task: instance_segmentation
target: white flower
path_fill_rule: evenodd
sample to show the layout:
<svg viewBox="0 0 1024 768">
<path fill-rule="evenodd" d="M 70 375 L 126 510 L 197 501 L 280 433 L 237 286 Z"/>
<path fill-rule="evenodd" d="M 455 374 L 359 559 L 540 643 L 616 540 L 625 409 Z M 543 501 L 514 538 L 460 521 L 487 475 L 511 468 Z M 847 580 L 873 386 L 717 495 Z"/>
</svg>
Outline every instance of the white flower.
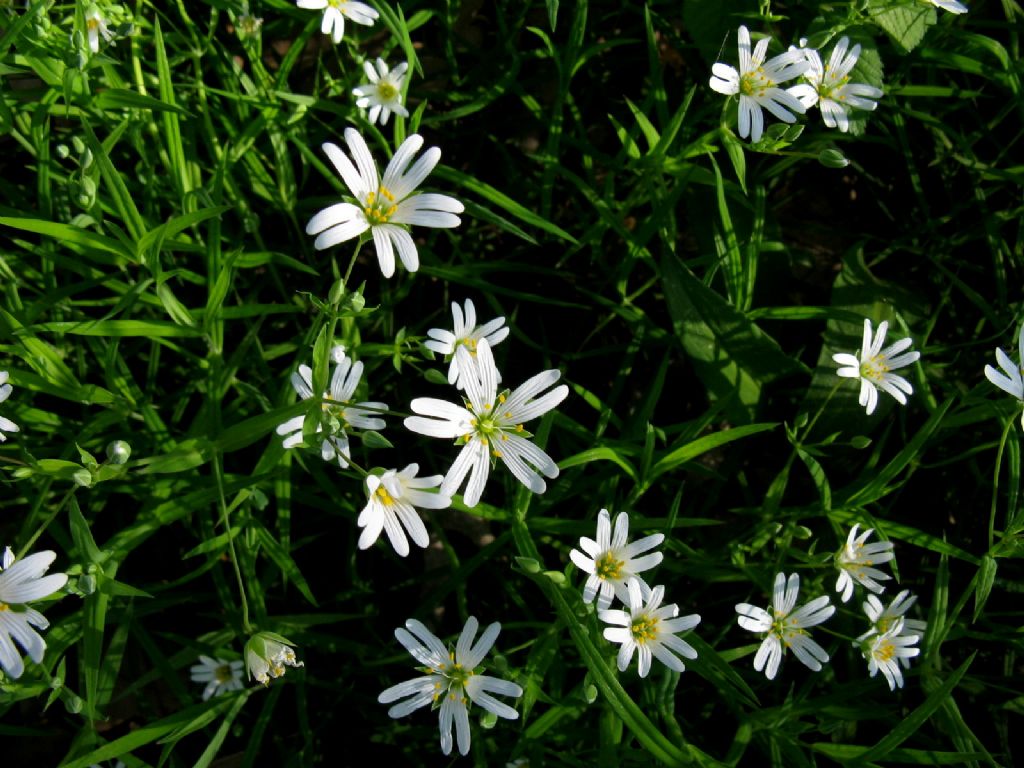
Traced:
<svg viewBox="0 0 1024 768">
<path fill-rule="evenodd" d="M 6 441 L 7 437 L 4 433 L 12 433 L 20 431 L 20 427 L 14 422 L 0 415 L 0 442 Z M 8 382 L 9 375 L 7 371 L 0 371 L 0 403 L 6 402 L 12 391 L 12 387 Z"/>
<path fill-rule="evenodd" d="M 481 339 L 486 339 L 490 347 L 497 345 L 509 335 L 510 329 L 504 326 L 505 317 L 499 317 L 477 327 L 475 305 L 471 299 L 465 299 L 465 311 L 455 302 L 451 303 L 454 325 L 454 331 L 433 328 L 426 331 L 430 339 L 424 343 L 427 348 L 439 354 L 451 357 L 448 373 L 448 382 L 460 389 L 464 388 L 460 375 L 458 359 L 454 352 L 462 345 L 470 352 L 475 361 L 477 346 Z"/>
<path fill-rule="evenodd" d="M 903 352 L 913 344 L 909 336 L 882 350 L 888 326 L 888 321 L 882 321 L 873 337 L 871 321 L 865 318 L 862 347 L 859 358 L 851 354 L 835 353 L 832 360 L 841 366 L 837 371 L 839 377 L 859 378 L 861 383 L 858 401 L 861 406 L 866 406 L 866 412 L 869 416 L 874 412 L 878 399 L 877 387 L 883 389 L 901 404 L 907 404 L 906 396 L 913 393 L 913 387 L 907 380 L 891 371 L 910 365 L 921 357 L 918 351 Z"/>
<path fill-rule="evenodd" d="M 861 47 L 858 43 L 848 51 L 849 39 L 844 36 L 836 44 L 829 59 L 827 66 L 823 66 L 818 50 L 806 48 L 794 49 L 805 55 L 810 67 L 802 76 L 808 82 L 788 88 L 788 92 L 799 99 L 807 110 L 817 104 L 827 127 L 832 128 L 838 127 L 841 132 L 848 132 L 849 124 L 846 106 L 871 111 L 876 110 L 877 104 L 871 99 L 877 99 L 884 95 L 882 91 L 869 85 L 849 82 L 849 75 L 860 55 Z"/>
<path fill-rule="evenodd" d="M 927 0 L 934 6 L 955 14 L 962 14 L 968 12 L 969 8 L 956 0 Z"/>
<path fill-rule="evenodd" d="M 1015 365 L 1009 357 L 1001 348 L 997 348 L 995 352 L 998 363 L 1003 372 L 1002 374 L 990 365 L 985 365 L 984 372 L 987 379 L 994 385 L 1019 400 L 1024 401 L 1024 378 L 1022 374 L 1024 363 L 1024 324 L 1018 333 L 1018 343 L 1021 365 Z M 0 403 L 6 397 L 0 388 Z M 0 372 L 0 383 L 4 380 L 4 374 Z M 0 418 L 0 429 L 3 429 L 3 420 Z M 1022 414 L 1022 426 L 1024 426 L 1024 414 Z"/>
<path fill-rule="evenodd" d="M 336 364 L 322 406 L 322 419 L 315 432 L 322 435 L 326 423 L 328 435 L 321 443 L 321 455 L 324 461 L 337 460 L 341 468 L 347 468 L 350 448 L 347 430 L 352 427 L 369 430 L 380 430 L 386 426 L 386 422 L 375 414 L 388 410 L 386 404 L 374 401 L 354 403 L 350 402 L 362 376 L 363 362 L 354 362 L 342 355 L 335 355 Z M 302 432 L 305 416 L 301 415 L 288 420 L 276 428 L 277 434 L 286 436 L 283 445 L 287 450 L 303 442 Z M 311 367 L 301 364 L 297 373 L 291 374 L 291 384 L 302 400 L 313 397 Z"/>
<path fill-rule="evenodd" d="M 710 87 L 717 92 L 727 95 L 739 95 L 738 124 L 739 137 L 745 138 L 749 135 L 752 142 L 759 141 L 763 132 L 764 122 L 762 106 L 783 122 L 794 123 L 796 118 L 790 111 L 803 114 L 806 108 L 797 98 L 783 89 L 777 88 L 778 84 L 798 77 L 808 69 L 809 64 L 800 51 L 788 51 L 764 62 L 770 38 L 764 38 L 759 41 L 751 55 L 751 39 L 746 26 L 739 26 L 738 34 L 739 70 L 723 63 L 715 63 L 712 69 L 713 75 L 710 81 Z"/>
<path fill-rule="evenodd" d="M 250 678 L 254 678 L 263 685 L 268 685 L 270 678 L 277 678 L 285 674 L 285 666 L 304 667 L 303 662 L 298 661 L 291 647 L 292 643 L 278 634 L 270 632 L 260 632 L 250 638 L 244 649 L 245 664 Z"/>
<path fill-rule="evenodd" d="M 660 607 L 664 595 L 664 586 L 658 585 L 652 589 L 645 605 L 638 578 L 630 578 L 627 584 L 627 598 L 625 602 L 628 611 L 614 610 L 601 610 L 597 613 L 601 621 L 617 626 L 604 629 L 603 635 L 608 641 L 621 644 L 617 657 L 619 671 L 625 671 L 632 659 L 635 650 L 639 652 L 638 669 L 639 677 L 646 677 L 651 668 L 652 656 L 676 672 L 683 672 L 686 666 L 675 654 L 691 659 L 697 658 L 697 650 L 675 635 L 687 631 L 699 624 L 701 617 L 696 614 L 678 617 L 679 609 L 675 603 Z"/>
<path fill-rule="evenodd" d="M 190 670 L 191 681 L 205 685 L 202 697 L 203 701 L 220 694 L 242 689 L 242 670 L 244 666 L 244 662 L 240 660 L 229 661 L 200 654 L 199 659 L 200 663 L 192 666 Z"/>
<path fill-rule="evenodd" d="M 379 16 L 378 12 L 367 4 L 353 0 L 297 0 L 297 6 L 302 9 L 313 10 L 324 10 L 321 28 L 321 33 L 331 35 L 334 44 L 339 44 L 343 36 L 345 18 L 362 25 L 371 26 Z"/>
<path fill-rule="evenodd" d="M 41 613 L 27 606 L 28 602 L 45 598 L 63 587 L 67 581 L 67 574 L 57 573 L 43 576 L 57 556 L 53 551 L 42 551 L 16 561 L 11 548 L 7 547 L 4 552 L 0 572 L 0 665 L 9 678 L 18 679 L 25 670 L 21 654 L 14 645 L 15 640 L 36 664 L 42 661 L 46 645 L 43 639 L 33 628 L 46 629 L 50 624 Z"/>
<path fill-rule="evenodd" d="M 413 134 L 402 143 L 387 166 L 382 180 L 378 178 L 377 166 L 364 140 L 356 130 L 347 127 L 344 136 L 355 163 L 334 143 L 323 143 L 323 149 L 358 203 L 343 202 L 330 206 L 312 217 L 306 227 L 307 234 L 316 234 L 315 249 L 322 250 L 370 231 L 382 273 L 386 277 L 391 277 L 395 270 L 394 249 L 409 272 L 417 271 L 419 264 L 418 251 L 407 228 L 413 225 L 441 228 L 452 228 L 461 224 L 457 214 L 464 210 L 462 203 L 447 195 L 432 193 L 412 194 L 440 160 L 441 152 L 437 147 L 430 148 L 409 168 L 414 156 L 424 143 L 421 136 Z"/>
<path fill-rule="evenodd" d="M 894 558 L 892 542 L 883 541 L 871 544 L 865 544 L 866 539 L 874 532 L 871 528 L 858 536 L 859 524 L 855 524 L 849 533 L 847 542 L 835 557 L 835 566 L 840 572 L 836 585 L 836 591 L 842 593 L 841 598 L 844 603 L 849 601 L 853 594 L 855 581 L 875 593 L 881 593 L 885 588 L 877 582 L 892 579 L 889 575 L 871 566 L 890 561 Z"/>
<path fill-rule="evenodd" d="M 478 341 L 475 367 L 471 354 L 464 345 L 455 349 L 467 397 L 463 406 L 432 398 L 416 398 L 411 403 L 411 411 L 421 415 L 406 418 L 404 424 L 411 431 L 433 437 L 453 439 L 464 446 L 439 487 L 442 494 L 452 496 L 469 474 L 463 499 L 467 507 L 474 507 L 482 495 L 491 466 L 491 457 L 500 458 L 516 478 L 534 493 L 544 493 L 547 485 L 534 468 L 549 478 L 558 477 L 559 469 L 551 457 L 527 439 L 523 424 L 548 412 L 564 400 L 569 389 L 564 384 L 541 395 L 560 378 L 560 371 L 552 369 L 535 375 L 511 393 L 497 391 L 498 374 L 487 339 Z"/>
<path fill-rule="evenodd" d="M 596 541 L 586 537 L 580 537 L 580 550 L 570 550 L 570 559 L 581 570 L 589 574 L 583 590 L 583 601 L 590 604 L 598 594 L 598 609 L 607 609 L 616 595 L 623 604 L 630 605 L 627 582 L 635 578 L 643 594 L 650 594 L 650 588 L 638 574 L 653 568 L 663 560 L 663 554 L 659 552 L 638 556 L 662 543 L 665 536 L 661 533 L 653 534 L 627 545 L 628 531 L 628 514 L 622 511 L 616 517 L 613 536 L 609 510 L 601 509 L 598 516 Z"/>
<path fill-rule="evenodd" d="M 869 630 L 857 638 L 856 642 L 860 643 L 873 636 L 887 634 L 897 622 L 902 622 L 902 632 L 923 637 L 927 629 L 927 622 L 921 620 L 905 618 L 905 614 L 914 604 L 917 598 L 908 590 L 904 590 L 895 596 L 888 606 L 883 606 L 882 602 L 874 595 L 868 595 L 862 606 L 865 613 L 871 623 Z M 907 669 L 910 665 L 909 660 L 901 657 L 901 662 Z"/>
<path fill-rule="evenodd" d="M 921 639 L 915 634 L 903 634 L 904 620 L 899 617 L 885 633 L 875 636 L 863 653 L 868 662 L 869 673 L 872 678 L 881 670 L 891 690 L 903 686 L 903 677 L 900 667 L 901 663 L 909 669 L 909 659 L 919 655 L 920 649 L 912 646 Z"/>
<path fill-rule="evenodd" d="M 404 61 L 391 70 L 382 58 L 377 58 L 376 67 L 369 61 L 364 62 L 364 70 L 371 83 L 354 88 L 353 94 L 359 97 L 356 102 L 357 107 L 364 109 L 369 108 L 368 120 L 372 125 L 380 117 L 381 125 L 386 125 L 392 112 L 402 117 L 408 117 L 409 113 L 402 104 L 402 93 L 403 79 L 409 65 Z"/>
<path fill-rule="evenodd" d="M 812 640 L 806 630 L 827 620 L 835 612 L 835 607 L 829 604 L 828 596 L 818 597 L 797 610 L 793 611 L 799 592 L 799 575 L 795 573 L 790 575 L 787 582 L 785 574 L 780 572 L 776 576 L 774 583 L 771 612 L 746 603 L 737 604 L 738 622 L 741 627 L 750 631 L 767 633 L 754 659 L 754 669 L 759 672 L 763 670 L 769 680 L 774 679 L 786 648 L 792 649 L 798 660 L 813 671 L 820 671 L 822 664 L 829 662 L 829 656 L 822 647 Z"/>
<path fill-rule="evenodd" d="M 102 35 L 103 40 L 108 43 L 114 40 L 115 35 L 111 32 L 105 20 L 102 16 L 97 6 L 93 4 L 89 6 L 84 15 L 85 22 L 89 47 L 92 53 L 98 53 L 100 49 L 100 38 Z"/>
<path fill-rule="evenodd" d="M 492 647 L 500 631 L 500 624 L 496 622 L 487 627 L 478 641 L 474 644 L 478 623 L 475 617 L 469 617 L 453 652 L 449 651 L 440 640 L 419 621 L 410 618 L 405 625 L 406 629 L 396 628 L 395 636 L 428 674 L 390 687 L 379 695 L 378 700 L 382 705 L 405 699 L 388 710 L 389 717 L 398 719 L 430 703 L 439 710 L 440 741 L 443 753 L 449 755 L 453 747 L 452 726 L 454 720 L 460 754 L 466 755 L 470 749 L 469 701 L 500 717 L 507 719 L 518 719 L 518 713 L 511 707 L 495 699 L 492 694 L 515 697 L 521 696 L 524 690 L 516 683 L 476 673 L 476 669 Z"/>
<path fill-rule="evenodd" d="M 366 478 L 368 502 L 358 517 L 357 523 L 363 530 L 358 543 L 360 549 L 367 549 L 377 540 L 383 529 L 397 554 L 404 557 L 409 553 L 409 547 L 405 531 L 418 547 L 427 547 L 429 539 L 425 526 L 416 511 L 416 507 L 431 509 L 444 509 L 451 505 L 451 497 L 425 490 L 439 486 L 444 478 L 440 475 L 417 478 L 418 464 L 410 464 L 400 472 L 393 469 L 385 471 L 382 476 L 371 475 Z"/>
</svg>

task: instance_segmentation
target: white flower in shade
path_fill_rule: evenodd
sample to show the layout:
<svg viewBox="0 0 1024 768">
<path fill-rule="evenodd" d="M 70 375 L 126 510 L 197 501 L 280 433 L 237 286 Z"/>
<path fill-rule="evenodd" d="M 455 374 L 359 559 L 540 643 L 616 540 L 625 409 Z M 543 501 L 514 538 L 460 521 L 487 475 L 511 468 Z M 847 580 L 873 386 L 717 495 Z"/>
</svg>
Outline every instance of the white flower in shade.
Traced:
<svg viewBox="0 0 1024 768">
<path fill-rule="evenodd" d="M 423 668 L 427 674 L 388 688 L 379 695 L 378 700 L 383 705 L 405 699 L 388 710 L 389 717 L 397 719 L 429 704 L 438 709 L 441 747 L 445 755 L 450 754 L 453 746 L 452 727 L 454 721 L 459 751 L 462 755 L 468 754 L 470 746 L 469 704 L 473 703 L 501 718 L 518 719 L 518 713 L 510 706 L 494 698 L 493 694 L 514 697 L 522 696 L 523 688 L 512 682 L 477 673 L 477 669 L 493 645 L 500 631 L 500 624 L 496 622 L 488 626 L 474 645 L 474 640 L 479 626 L 475 617 L 469 617 L 453 652 L 446 648 L 444 644 L 419 621 L 410 618 L 403 628 L 396 629 L 395 636 Z"/>
<path fill-rule="evenodd" d="M 363 530 L 358 543 L 360 549 L 367 549 L 377 540 L 383 529 L 397 554 L 404 557 L 410 552 L 406 532 L 417 546 L 425 548 L 429 542 L 428 533 L 415 508 L 444 509 L 451 505 L 451 497 L 426 490 L 440 485 L 444 477 L 439 475 L 417 478 L 418 464 L 410 464 L 400 472 L 394 469 L 388 470 L 380 476 L 371 475 L 366 478 L 368 502 L 358 517 L 357 523 Z"/>
<path fill-rule="evenodd" d="M 934 6 L 955 14 L 962 14 L 968 12 L 968 7 L 956 0 L 927 0 Z"/>
<path fill-rule="evenodd" d="M 298 661 L 292 647 L 293 643 L 276 633 L 263 631 L 251 637 L 246 644 L 244 651 L 245 663 L 249 677 L 254 678 L 263 685 L 268 685 L 271 678 L 281 677 L 285 672 L 285 666 L 304 667 L 303 662 Z"/>
<path fill-rule="evenodd" d="M 580 550 L 570 550 L 570 558 L 579 569 L 589 574 L 583 590 L 583 601 L 589 604 L 598 595 L 597 609 L 607 609 L 615 596 L 624 604 L 629 605 L 627 582 L 635 578 L 644 597 L 650 593 L 650 588 L 638 574 L 653 568 L 663 560 L 663 553 L 642 554 L 664 542 L 663 533 L 652 534 L 628 545 L 628 514 L 622 511 L 616 517 L 613 534 L 609 511 L 603 508 L 598 515 L 596 541 L 586 537 L 580 537 Z"/>
<path fill-rule="evenodd" d="M 334 44 L 338 44 L 342 40 L 344 32 L 344 23 L 346 18 L 361 25 L 371 26 L 379 16 L 378 12 L 367 4 L 353 0 L 297 0 L 297 6 L 302 9 L 324 11 L 321 27 L 321 32 L 326 35 L 330 35 Z"/>
<path fill-rule="evenodd" d="M 878 387 L 888 393 L 901 404 L 906 405 L 906 396 L 913 393 L 912 385 L 905 379 L 891 371 L 910 365 L 921 357 L 918 351 L 904 352 L 913 344 L 909 336 L 882 350 L 889 322 L 884 321 L 878 326 L 877 333 L 872 334 L 872 325 L 870 319 L 865 319 L 862 346 L 859 357 L 845 353 L 833 353 L 833 360 L 841 366 L 837 371 L 838 377 L 859 378 L 861 383 L 858 401 L 861 406 L 866 406 L 866 414 L 871 415 L 878 404 Z"/>
<path fill-rule="evenodd" d="M 244 662 L 240 660 L 229 661 L 200 654 L 199 659 L 200 663 L 192 666 L 190 670 L 191 681 L 205 685 L 202 698 L 205 701 L 216 695 L 242 689 L 242 671 L 244 667 Z"/>
<path fill-rule="evenodd" d="M 364 140 L 356 130 L 347 127 L 344 136 L 355 163 L 334 143 L 324 143 L 323 149 L 356 200 L 356 204 L 344 202 L 333 205 L 315 214 L 306 227 L 307 234 L 317 235 L 314 245 L 319 251 L 371 231 L 382 275 L 390 278 L 395 272 L 395 249 L 407 271 L 414 272 L 419 268 L 418 252 L 408 229 L 412 225 L 440 228 L 452 228 L 461 224 L 457 214 L 465 210 L 461 202 L 447 195 L 432 193 L 413 194 L 439 161 L 442 152 L 436 147 L 430 148 L 412 165 L 413 157 L 424 144 L 421 136 L 413 133 L 400 145 L 385 170 L 383 179 L 379 178 L 376 164 Z"/>
<path fill-rule="evenodd" d="M 871 639 L 863 653 L 868 663 L 869 674 L 872 678 L 881 670 L 891 690 L 903 686 L 903 676 L 900 668 L 901 664 L 909 669 L 910 659 L 919 655 L 920 649 L 913 646 L 921 639 L 915 634 L 904 634 L 904 620 L 899 617 L 887 631 Z"/>
<path fill-rule="evenodd" d="M 651 669 L 652 656 L 674 671 L 683 672 L 686 666 L 676 654 L 691 659 L 697 658 L 697 651 L 682 639 L 675 637 L 677 633 L 687 631 L 698 625 L 702 617 L 696 614 L 678 617 L 679 610 L 677 604 L 661 605 L 664 595 L 664 587 L 660 585 L 653 587 L 645 603 L 638 578 L 630 578 L 627 584 L 627 598 L 625 602 L 628 611 L 616 610 L 601 610 L 597 613 L 601 621 L 615 626 L 604 629 L 604 637 L 610 642 L 622 644 L 617 656 L 618 670 L 625 671 L 632 659 L 634 652 L 638 652 L 638 675 L 645 678 Z"/>
<path fill-rule="evenodd" d="M 1001 348 L 997 348 L 995 352 L 997 361 L 1003 373 L 998 371 L 990 365 L 985 365 L 984 372 L 987 379 L 995 386 L 1019 400 L 1024 401 L 1024 378 L 1021 373 L 1024 369 L 1024 325 L 1022 325 L 1018 337 L 1018 343 L 1021 365 L 1016 365 Z M 0 389 L 0 401 L 4 400 L 5 396 Z M 0 418 L 0 429 L 3 429 L 3 420 Z M 0 373 L 0 381 L 3 381 L 4 374 Z M 1022 426 L 1024 426 L 1024 414 L 1022 414 Z"/>
<path fill-rule="evenodd" d="M 20 427 L 14 422 L 0 415 L 0 442 L 6 441 L 7 437 L 4 432 L 13 433 L 20 431 Z M 12 391 L 12 387 L 8 382 L 9 375 L 7 371 L 0 371 L 0 403 L 6 402 Z"/>
<path fill-rule="evenodd" d="M 475 361 L 478 342 L 485 338 L 492 349 L 509 335 L 510 329 L 504 326 L 505 317 L 498 317 L 478 327 L 475 306 L 471 298 L 464 301 L 465 311 L 455 302 L 451 304 L 454 324 L 453 331 L 433 328 L 426 331 L 430 338 L 424 344 L 428 349 L 451 358 L 448 373 L 448 381 L 460 389 L 464 388 L 460 376 L 459 362 L 454 352 L 461 346 L 466 348 Z"/>
<path fill-rule="evenodd" d="M 97 6 L 94 4 L 89 6 L 85 12 L 84 16 L 86 27 L 88 43 L 90 49 L 92 53 L 98 53 L 100 49 L 100 38 L 109 43 L 114 40 L 115 35 L 110 30 L 105 20 L 101 14 Z"/>
<path fill-rule="evenodd" d="M 758 142 L 763 134 L 764 122 L 762 107 L 784 122 L 793 123 L 796 119 L 792 113 L 804 114 L 806 108 L 797 98 L 777 85 L 802 75 L 810 65 L 801 51 L 789 51 L 765 61 L 770 38 L 761 38 L 751 54 L 751 39 L 746 26 L 739 26 L 738 34 L 739 70 L 725 63 L 715 63 L 712 69 L 713 75 L 710 81 L 710 87 L 717 92 L 727 95 L 739 95 L 738 120 L 738 131 L 741 138 L 749 136 L 752 142 Z"/>
<path fill-rule="evenodd" d="M 841 593 L 842 602 L 848 602 L 853 594 L 855 581 L 876 594 L 884 591 L 884 587 L 877 582 L 892 579 L 889 575 L 872 566 L 893 560 L 893 543 L 884 541 L 869 544 L 865 543 L 874 530 L 869 529 L 858 535 L 859 524 L 855 524 L 849 533 L 847 542 L 835 557 L 835 566 L 840 571 L 835 590 Z"/>
<path fill-rule="evenodd" d="M 24 671 L 22 655 L 14 645 L 15 640 L 36 664 L 42 661 L 46 647 L 45 640 L 34 630 L 47 628 L 50 624 L 43 615 L 25 604 L 47 597 L 62 588 L 67 583 L 67 575 L 61 572 L 43 576 L 56 557 L 54 551 L 44 551 L 16 560 L 11 548 L 7 547 L 4 552 L 0 572 L 0 665 L 9 678 L 18 679 Z"/>
<path fill-rule="evenodd" d="M 464 446 L 439 487 L 442 494 L 452 496 L 469 475 L 463 498 L 467 507 L 474 507 L 481 497 L 491 466 L 491 458 L 500 458 L 516 478 L 534 493 L 544 493 L 546 484 L 537 471 L 552 479 L 558 476 L 559 470 L 552 458 L 527 439 L 531 435 L 524 430 L 524 423 L 545 414 L 564 400 L 569 389 L 564 384 L 546 392 L 560 377 L 560 371 L 552 369 L 535 375 L 511 393 L 497 391 L 498 375 L 487 339 L 481 339 L 477 345 L 476 366 L 468 349 L 459 345 L 456 352 L 466 396 L 465 405 L 459 405 L 432 398 L 416 398 L 411 403 L 412 412 L 420 415 L 406 418 L 404 424 L 411 431 L 433 437 L 452 439 Z"/>
<path fill-rule="evenodd" d="M 402 117 L 408 117 L 409 113 L 402 104 L 402 89 L 404 76 L 408 68 L 408 63 L 402 62 L 391 71 L 383 59 L 378 58 L 375 65 L 368 61 L 364 62 L 364 70 L 371 83 L 354 88 L 353 94 L 357 96 L 356 106 L 362 109 L 369 109 L 368 120 L 371 124 L 376 123 L 379 116 L 381 125 L 386 125 L 392 112 Z"/>
<path fill-rule="evenodd" d="M 906 618 L 906 614 L 916 601 L 916 596 L 912 595 L 909 590 L 903 590 L 895 596 L 888 606 L 884 606 L 880 600 L 874 595 L 868 595 L 862 606 L 867 617 L 871 624 L 869 630 L 857 638 L 856 642 L 860 643 L 873 636 L 886 634 L 895 626 L 897 622 L 901 622 L 902 632 L 923 637 L 927 629 L 927 622 L 921 620 Z M 901 657 L 901 662 L 907 669 L 910 665 L 909 660 Z"/>
<path fill-rule="evenodd" d="M 821 596 L 794 611 L 799 591 L 799 574 L 790 574 L 788 581 L 782 572 L 776 575 L 770 612 L 746 603 L 737 604 L 738 622 L 741 627 L 753 632 L 767 633 L 755 656 L 754 667 L 757 672 L 764 671 L 769 680 L 774 680 L 786 648 L 791 649 L 798 660 L 813 671 L 820 671 L 822 664 L 830 661 L 827 652 L 811 638 L 806 630 L 827 620 L 835 612 L 835 607 L 829 604 L 829 596 Z"/>
<path fill-rule="evenodd" d="M 823 66 L 819 52 L 811 48 L 790 49 L 800 51 L 806 58 L 810 66 L 803 76 L 807 82 L 789 88 L 787 92 L 797 97 L 807 110 L 818 104 L 826 127 L 837 128 L 843 133 L 849 130 L 848 107 L 872 111 L 878 106 L 875 101 L 883 95 L 882 91 L 869 85 L 849 82 L 849 75 L 860 55 L 861 47 L 858 43 L 849 50 L 849 38 L 843 36 L 834 47 L 827 65 Z"/>
<path fill-rule="evenodd" d="M 316 429 L 317 434 L 327 433 L 321 444 L 321 455 L 324 461 L 337 460 L 341 468 L 347 468 L 350 455 L 348 429 L 353 428 L 369 430 L 381 430 L 387 425 L 378 414 L 387 410 L 387 404 L 374 401 L 353 403 L 352 399 L 363 372 L 363 362 L 353 362 L 342 353 L 338 355 L 339 346 L 332 354 L 336 364 L 322 406 L 322 418 Z M 276 428 L 277 434 L 286 436 L 282 445 L 287 449 L 301 444 L 303 439 L 302 433 L 305 416 L 301 415 L 288 420 Z M 301 364 L 297 372 L 291 375 L 291 384 L 302 400 L 313 398 L 311 367 Z"/>
</svg>

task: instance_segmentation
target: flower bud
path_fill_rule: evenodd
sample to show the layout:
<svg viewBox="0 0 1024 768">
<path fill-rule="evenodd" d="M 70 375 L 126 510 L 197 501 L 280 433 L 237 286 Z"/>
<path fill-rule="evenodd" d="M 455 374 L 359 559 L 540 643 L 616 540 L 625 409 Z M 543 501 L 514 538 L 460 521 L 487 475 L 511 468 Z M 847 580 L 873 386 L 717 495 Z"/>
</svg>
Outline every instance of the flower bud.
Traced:
<svg viewBox="0 0 1024 768">
<path fill-rule="evenodd" d="M 125 440 L 116 440 L 109 443 L 106 448 L 106 452 L 109 462 L 116 465 L 122 465 L 127 462 L 131 454 L 131 446 Z"/>
<path fill-rule="evenodd" d="M 297 660 L 290 641 L 278 634 L 264 631 L 252 636 L 245 645 L 244 654 L 248 675 L 264 685 L 268 684 L 271 677 L 276 678 L 282 676 L 285 671 L 285 666 L 302 667 L 303 663 Z"/>
</svg>

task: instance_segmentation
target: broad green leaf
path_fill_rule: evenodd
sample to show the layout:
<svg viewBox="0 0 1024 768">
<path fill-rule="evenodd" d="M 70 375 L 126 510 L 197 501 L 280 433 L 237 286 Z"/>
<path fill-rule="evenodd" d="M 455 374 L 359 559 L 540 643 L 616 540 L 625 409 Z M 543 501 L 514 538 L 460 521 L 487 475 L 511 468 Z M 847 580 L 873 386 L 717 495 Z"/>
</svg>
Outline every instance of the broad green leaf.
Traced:
<svg viewBox="0 0 1024 768">
<path fill-rule="evenodd" d="M 885 31 L 894 42 L 908 52 L 920 43 L 929 27 L 936 23 L 936 11 L 935 7 L 913 0 L 868 0 L 867 13 L 872 22 Z"/>
</svg>

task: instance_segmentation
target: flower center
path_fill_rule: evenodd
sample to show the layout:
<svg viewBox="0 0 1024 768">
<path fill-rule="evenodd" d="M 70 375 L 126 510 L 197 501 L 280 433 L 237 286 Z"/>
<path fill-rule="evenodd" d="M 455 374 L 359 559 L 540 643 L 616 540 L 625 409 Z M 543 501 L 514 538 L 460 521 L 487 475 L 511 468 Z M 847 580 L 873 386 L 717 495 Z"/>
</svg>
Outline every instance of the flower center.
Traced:
<svg viewBox="0 0 1024 768">
<path fill-rule="evenodd" d="M 509 432 L 524 433 L 523 424 L 512 424 L 513 415 L 511 411 L 502 412 L 490 403 L 486 403 L 480 411 L 475 410 L 471 403 L 467 402 L 466 407 L 474 414 L 475 418 L 471 420 L 472 434 L 465 437 L 467 443 L 473 436 L 492 446 L 492 455 L 497 458 L 502 457 L 501 451 L 493 447 L 496 442 L 500 445 L 500 441 L 507 441 Z M 503 393 L 498 395 L 498 405 L 504 404 L 507 396 Z"/>
<path fill-rule="evenodd" d="M 8 610 L 8 606 L 6 603 L 0 602 L 0 612 L 3 612 Z"/>
<path fill-rule="evenodd" d="M 885 634 L 890 629 L 894 622 L 892 618 L 883 616 L 878 619 L 875 624 L 877 631 L 881 634 Z"/>
<path fill-rule="evenodd" d="M 763 97 L 767 89 L 772 87 L 776 84 L 765 73 L 763 67 L 758 67 L 757 69 L 744 73 L 740 80 L 740 92 L 744 95 L 754 97 Z"/>
<path fill-rule="evenodd" d="M 465 704 L 465 686 L 468 681 L 476 672 L 472 669 L 467 669 L 454 661 L 454 654 L 449 654 L 450 663 L 441 666 L 437 668 L 428 668 L 429 672 L 440 676 L 442 680 L 435 682 L 434 687 L 433 699 L 436 703 L 440 698 L 446 695 L 450 696 L 453 701 L 461 701 Z"/>
<path fill-rule="evenodd" d="M 383 504 L 390 507 L 394 504 L 393 498 L 385 488 L 381 484 L 377 489 L 375 493 Z"/>
<path fill-rule="evenodd" d="M 397 209 L 394 196 L 385 186 L 380 186 L 378 192 L 369 192 L 363 210 L 365 215 L 371 226 L 387 223 L 390 217 L 394 215 Z"/>
<path fill-rule="evenodd" d="M 885 374 L 889 372 L 888 359 L 881 355 L 877 355 L 861 363 L 860 368 L 860 376 L 877 382 L 882 380 Z"/>
<path fill-rule="evenodd" d="M 398 90 L 391 82 L 382 82 L 378 84 L 378 95 L 382 101 L 393 101 L 398 95 Z"/>
<path fill-rule="evenodd" d="M 477 347 L 478 343 L 476 339 L 469 337 L 468 338 L 464 338 L 456 340 L 456 347 L 461 345 L 467 349 L 474 358 L 477 354 Z"/>
<path fill-rule="evenodd" d="M 217 667 L 214 671 L 214 678 L 220 683 L 224 684 L 232 681 L 234 676 L 230 664 L 224 664 Z"/>
<path fill-rule="evenodd" d="M 332 8 L 341 9 L 347 2 L 347 0 L 327 0 L 327 5 Z"/>
<path fill-rule="evenodd" d="M 597 574 L 600 579 L 605 580 L 616 581 L 621 579 L 624 562 L 617 559 L 613 551 L 608 551 L 599 557 L 595 564 L 595 569 Z"/>
<path fill-rule="evenodd" d="M 845 76 L 838 78 L 827 69 L 818 88 L 819 98 L 837 101 L 844 101 L 846 97 L 843 89 L 849 81 L 849 76 Z"/>
<path fill-rule="evenodd" d="M 894 658 L 896 651 L 896 647 L 894 643 L 888 640 L 886 643 L 876 647 L 873 654 L 877 662 L 889 662 Z"/>
<path fill-rule="evenodd" d="M 648 615 L 642 615 L 633 619 L 631 627 L 631 632 L 634 640 L 638 643 L 642 644 L 656 639 L 658 635 L 658 619 Z"/>
</svg>

